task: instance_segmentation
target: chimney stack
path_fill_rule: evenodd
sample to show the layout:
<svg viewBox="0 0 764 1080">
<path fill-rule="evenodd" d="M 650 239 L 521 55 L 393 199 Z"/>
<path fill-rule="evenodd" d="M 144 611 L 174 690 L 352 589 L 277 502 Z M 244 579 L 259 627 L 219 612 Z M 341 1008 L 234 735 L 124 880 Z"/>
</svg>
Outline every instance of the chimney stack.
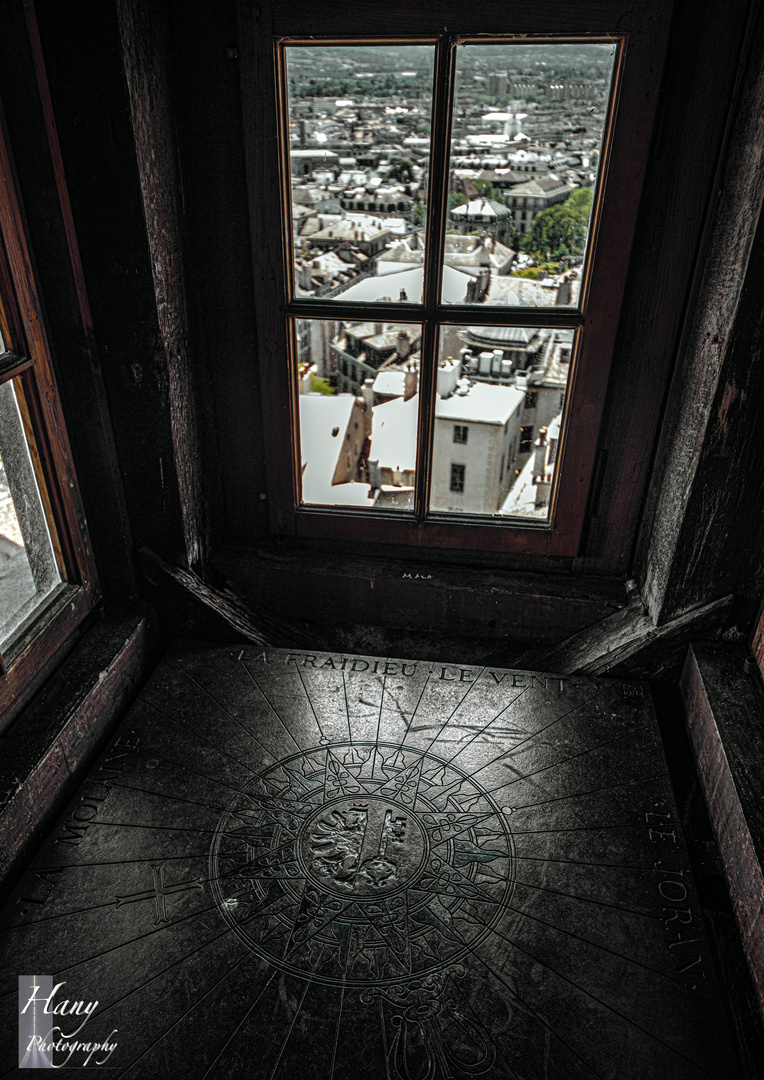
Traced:
<svg viewBox="0 0 764 1080">
<path fill-rule="evenodd" d="M 405 375 L 404 388 L 404 402 L 409 400 L 415 396 L 418 390 L 418 377 L 417 366 L 412 360 L 405 365 L 404 371 Z"/>
</svg>

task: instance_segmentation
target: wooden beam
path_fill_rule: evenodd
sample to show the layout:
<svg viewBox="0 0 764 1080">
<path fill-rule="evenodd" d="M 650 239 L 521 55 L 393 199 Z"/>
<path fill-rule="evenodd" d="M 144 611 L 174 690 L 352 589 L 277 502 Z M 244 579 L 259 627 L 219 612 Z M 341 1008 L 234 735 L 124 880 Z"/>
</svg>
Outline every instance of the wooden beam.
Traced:
<svg viewBox="0 0 764 1080">
<path fill-rule="evenodd" d="M 681 664 L 690 641 L 701 635 L 717 636 L 721 631 L 732 608 L 734 598 L 729 596 L 697 608 L 670 622 L 658 627 L 653 622 L 634 583 L 630 582 L 628 605 L 595 625 L 586 629 L 549 649 L 528 651 L 520 659 L 519 664 L 567 674 L 607 675 L 617 677 L 654 679 L 665 678 Z"/>
<path fill-rule="evenodd" d="M 152 589 L 152 598 L 160 614 L 167 613 L 176 626 L 182 625 L 183 613 L 191 605 L 192 613 L 185 618 L 187 623 L 197 623 L 193 628 L 197 635 L 213 638 L 219 638 L 215 623 L 223 624 L 231 634 L 232 639 L 248 642 L 258 645 L 318 647 L 317 635 L 298 622 L 269 611 L 255 600 L 244 599 L 230 583 L 226 582 L 210 585 L 193 572 L 183 567 L 171 565 L 149 549 L 143 548 L 138 552 L 144 575 Z M 213 620 L 200 626 L 193 613 L 193 607 L 203 607 Z"/>
<path fill-rule="evenodd" d="M 203 574 L 206 560 L 206 531 L 203 493 L 201 489 L 201 453 L 198 440 L 198 419 L 191 359 L 183 235 L 182 180 L 179 167 L 171 79 L 168 15 L 165 4 L 144 0 L 117 0 L 121 39 L 156 300 L 156 307 L 168 376 L 168 403 L 185 543 L 185 558 L 189 567 Z"/>
</svg>

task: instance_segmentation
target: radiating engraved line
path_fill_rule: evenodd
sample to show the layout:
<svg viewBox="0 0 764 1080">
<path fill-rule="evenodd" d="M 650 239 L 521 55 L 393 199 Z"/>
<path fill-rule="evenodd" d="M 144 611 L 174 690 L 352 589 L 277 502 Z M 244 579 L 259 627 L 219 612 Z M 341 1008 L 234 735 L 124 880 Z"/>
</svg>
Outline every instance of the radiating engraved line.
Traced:
<svg viewBox="0 0 764 1080">
<path fill-rule="evenodd" d="M 451 757 L 446 764 L 450 765 L 459 755 L 463 752 L 493 724 L 503 716 L 505 712 L 513 706 L 531 687 L 524 687 L 514 699 L 510 702 L 494 717 L 478 731 L 474 734 L 472 738 Z"/>
<path fill-rule="evenodd" d="M 214 945 L 233 930 L 231 926 L 226 925 L 224 929 L 179 959 L 175 959 L 168 966 L 157 972 L 121 997 L 111 1002 L 99 1011 L 99 1018 L 117 1005 L 125 1001 L 134 994 L 143 989 L 158 978 L 185 962 L 210 945 Z"/>
<path fill-rule="evenodd" d="M 54 973 L 57 976 L 100 958 L 151 936 L 156 933 L 161 933 L 190 919 L 199 917 L 213 911 L 219 911 L 215 902 L 211 906 L 195 911 L 168 924 L 161 924 L 142 934 L 104 950 L 100 953 L 95 953 Z M 0 995 L 0 1001 L 18 993 L 17 987 L 10 991 Z M 14 931 L 18 928 L 14 926 L 7 929 Z M 18 924 L 22 926 L 27 924 Z"/>
<path fill-rule="evenodd" d="M 216 785 L 227 789 L 245 797 L 249 797 L 245 789 L 239 787 L 225 782 L 199 770 L 164 757 L 158 757 L 157 760 L 161 763 L 177 769 L 181 772 L 187 772 L 202 779 L 206 780 Z"/>
<path fill-rule="evenodd" d="M 615 829 L 621 829 L 626 830 L 638 828 L 644 828 L 644 821 L 640 821 L 632 824 L 624 823 L 616 823 L 587 826 L 568 826 L 559 828 L 545 829 L 527 830 L 512 828 L 512 836 L 529 835 L 548 835 L 560 833 L 568 833 L 590 831 L 603 831 Z"/>
<path fill-rule="evenodd" d="M 344 667 L 341 671 L 345 703 L 347 723 L 348 727 L 349 740 L 352 747 L 353 741 L 350 718 L 350 713 L 347 692 L 347 687 Z"/>
<path fill-rule="evenodd" d="M 20 929 L 71 916 L 84 914 L 108 907 L 115 907 L 115 901 L 113 897 L 106 901 L 78 909 L 72 909 L 43 916 L 39 918 L 13 923 L 8 929 Z M 195 880 L 202 884 L 211 884 L 213 880 L 225 881 L 239 873 L 240 865 L 214 878 L 208 876 L 199 876 Z M 160 860 L 148 855 L 145 859 L 132 861 L 142 863 L 150 868 L 152 861 L 167 861 L 163 859 Z M 202 909 L 197 913 L 213 910 L 216 905 L 212 907 Z M 203 856 L 194 856 L 194 858 L 208 858 L 209 852 L 205 852 Z"/>
<path fill-rule="evenodd" d="M 699 993 L 705 996 L 713 996 L 698 990 L 691 991 L 691 987 L 674 977 L 674 973 L 654 968 L 632 956 L 616 951 L 574 932 L 566 928 L 561 927 L 529 912 L 507 905 L 508 909 L 521 916 L 526 917 L 563 935 L 576 939 L 594 948 L 607 953 L 626 963 L 630 963 L 669 981 L 682 988 L 695 994 Z M 494 932 L 500 936 L 504 937 L 499 930 L 495 928 Z M 662 919 L 651 916 L 643 916 L 662 921 Z M 478 917 L 474 915 L 475 919 L 485 925 Z M 516 944 L 506 937 L 510 944 Z"/>
<path fill-rule="evenodd" d="M 514 861 L 530 861 L 598 868 L 615 869 L 644 872 L 642 873 L 654 873 L 653 867 L 649 866 L 618 863 L 596 862 L 592 862 L 581 860 L 560 859 L 548 856 L 534 856 L 513 854 Z"/>
<path fill-rule="evenodd" d="M 405 730 L 402 745 L 405 741 L 410 730 L 419 707 L 425 692 L 429 685 L 432 674 L 432 664 L 424 682 L 418 699 Z"/>
<path fill-rule="evenodd" d="M 100 826 L 129 828 L 140 829 L 149 829 L 170 832 L 187 832 L 199 834 L 213 834 L 216 830 L 212 828 L 193 827 L 175 826 L 129 822 L 107 821 L 94 819 L 87 825 L 92 828 Z"/>
<path fill-rule="evenodd" d="M 501 932 L 498 928 L 494 927 L 493 933 L 524 954 L 533 961 L 540 964 L 554 974 L 633 1027 L 641 1031 L 654 1041 L 698 1069 L 705 1075 L 712 1075 L 700 1065 L 652 1032 L 642 1026 L 607 1002 L 601 999 L 566 975 Z M 596 944 L 551 924 L 545 924 L 561 933 L 570 935 L 607 952 L 612 952 L 603 946 L 597 946 Z M 645 969 L 664 977 L 678 986 L 687 990 L 691 989 L 666 973 L 650 968 Z M 627 956 L 615 953 L 611 954 L 644 968 L 644 964 Z M 521 912 L 511 908 L 519 914 L 527 915 L 529 913 Z M 544 922 L 537 918 L 536 921 Z"/>
<path fill-rule="evenodd" d="M 238 758 L 224 750 L 213 742 L 176 718 L 167 713 L 148 699 L 144 697 L 142 701 L 168 720 L 195 737 L 232 761 L 239 767 L 254 776 L 259 775 L 256 771 L 246 765 Z"/>
<path fill-rule="evenodd" d="M 190 1014 L 217 986 L 231 975 L 231 973 L 244 963 L 248 958 L 251 959 L 252 953 L 248 956 L 244 956 L 239 960 L 220 977 L 205 993 L 187 1009 L 183 1013 L 174 1023 L 152 1042 L 146 1050 L 127 1067 L 124 1072 L 120 1074 L 120 1078 L 125 1075 L 162 1040 Z M 271 975 L 272 980 L 275 970 Z"/>
<path fill-rule="evenodd" d="M 378 999 L 379 1005 L 381 1030 L 382 1034 L 383 1050 L 386 1076 L 387 1080 L 391 1080 L 389 1062 L 389 1053 L 387 1041 L 382 999 L 381 994 Z"/>
<path fill-rule="evenodd" d="M 199 917 L 218 910 L 215 901 L 210 906 L 188 914 L 168 924 L 160 924 L 152 929 L 118 944 L 108 948 L 99 953 L 95 953 L 54 973 L 57 976 L 114 952 L 127 946 L 150 937 L 155 934 L 164 932 L 190 919 Z"/>
<path fill-rule="evenodd" d="M 136 863 L 149 865 L 154 857 L 144 857 L 132 859 L 129 858 L 88 862 L 65 863 L 38 868 L 34 866 L 29 868 L 28 874 L 34 873 L 39 874 L 67 869 L 74 870 L 87 867 L 97 867 L 117 865 L 121 866 Z M 174 855 L 162 855 L 161 860 L 165 862 L 200 859 L 208 859 L 210 850 L 206 848 L 203 852 Z"/>
<path fill-rule="evenodd" d="M 276 975 L 277 969 L 274 968 L 270 976 L 236 1028 L 213 1060 L 206 1071 L 203 1075 L 202 1080 L 208 1076 L 217 1062 L 230 1044 L 235 1036 L 246 1021 L 256 1006 L 267 990 L 271 982 Z"/>
<path fill-rule="evenodd" d="M 298 751 L 304 750 L 297 741 L 292 733 L 278 712 L 272 704 L 257 680 L 243 660 L 240 663 L 252 681 L 272 712 L 296 747 Z"/>
<path fill-rule="evenodd" d="M 157 791 L 134 786 L 116 781 L 111 781 L 110 786 L 124 790 L 132 791 L 181 802 L 217 813 L 226 813 L 229 808 L 216 806 L 190 799 L 186 797 L 170 793 L 166 791 Z"/>
<path fill-rule="evenodd" d="M 328 740 L 322 728 L 317 715 L 311 698 L 302 675 L 300 668 L 296 667 L 295 669 L 298 675 L 307 700 L 309 705 L 319 732 L 320 738 Z"/>
<path fill-rule="evenodd" d="M 273 1080 L 275 1076 L 298 1017 L 301 1011 L 309 989 L 311 988 L 313 978 L 319 963 L 322 951 L 318 950 L 316 959 L 306 985 L 301 999 L 285 1037 L 282 1043 L 275 1063 L 270 1075 L 269 1080 Z M 203 1076 L 202 1080 L 206 1080 Z"/>
<path fill-rule="evenodd" d="M 469 686 L 466 692 L 443 723 L 426 749 L 422 753 L 429 753 L 434 745 L 443 733 L 457 712 L 463 705 L 473 688 L 478 685 L 479 680 L 487 668 L 483 666 L 474 681 Z"/>
<path fill-rule="evenodd" d="M 609 686 L 587 699 L 538 730 L 533 732 L 493 759 L 474 771 L 470 773 L 471 778 L 515 752 L 519 748 L 540 735 L 558 723 L 572 715 L 580 709 L 589 704 L 613 688 Z"/>
<path fill-rule="evenodd" d="M 621 741 L 632 738 L 637 735 L 653 730 L 652 725 L 646 725 L 635 730 L 628 732 L 616 739 L 611 739 L 579 751 L 565 758 L 559 759 L 541 767 L 532 772 L 525 773 L 495 787 L 490 789 L 484 789 L 487 795 L 510 787 L 519 782 L 524 782 L 549 770 L 556 768 L 594 752 L 612 746 Z M 665 776 L 665 772 L 660 775 Z"/>
<path fill-rule="evenodd" d="M 347 953 L 345 959 L 345 964 L 342 977 L 342 984 L 340 1002 L 335 1035 L 330 1075 L 329 1080 L 333 1080 L 339 1039 L 340 1028 L 345 996 L 347 976 L 350 964 L 350 948 L 348 944 Z"/>
<path fill-rule="evenodd" d="M 171 658 L 173 663 L 196 685 L 201 689 L 204 694 L 239 727 L 244 734 L 261 748 L 268 756 L 273 757 L 274 761 L 278 760 L 275 754 L 261 742 L 259 738 L 255 735 L 239 721 L 237 717 L 233 715 L 227 707 L 221 702 L 196 679 L 178 660 Z"/>
<path fill-rule="evenodd" d="M 70 909 L 66 911 L 53 913 L 39 918 L 13 923 L 8 929 L 13 931 L 71 916 L 84 914 L 104 908 L 116 906 L 114 898 L 108 899 L 110 900 L 78 909 Z M 242 866 L 238 864 L 222 874 L 217 874 L 213 877 L 207 875 L 195 877 L 194 882 L 203 885 L 210 884 L 214 881 L 225 881 L 237 877 Z M 141 860 L 130 860 L 150 867 L 152 857 L 147 857 Z M 193 914 L 202 914 L 215 909 L 216 903 L 209 907 L 203 908 Z M 208 851 L 203 854 L 195 856 L 188 856 L 188 858 L 208 858 Z M 180 922 L 185 920 L 179 919 L 173 922 Z M 169 861 L 162 858 L 162 862 Z"/>
<path fill-rule="evenodd" d="M 383 673 L 382 680 L 382 691 L 380 699 L 377 730 L 374 742 L 374 750 L 371 771 L 371 777 L 373 778 L 375 774 L 377 756 L 378 754 L 378 745 L 380 736 L 381 724 L 387 675 Z"/>
<path fill-rule="evenodd" d="M 569 892 L 543 885 L 532 884 L 515 877 L 515 884 L 530 889 L 572 899 L 578 902 L 591 904 L 611 909 L 640 917 L 651 919 L 655 922 L 663 922 L 663 917 L 628 907 L 624 905 Z"/>
<path fill-rule="evenodd" d="M 587 1060 L 561 1035 L 555 1030 L 541 1014 L 524 1000 L 514 987 L 509 984 L 505 978 L 482 958 L 476 949 L 472 955 L 485 967 L 487 971 L 503 985 L 513 999 L 520 1002 L 523 1008 L 555 1038 L 599 1080 L 605 1080 Z"/>
<path fill-rule="evenodd" d="M 587 791 L 558 796 L 537 802 L 513 807 L 513 811 L 518 812 L 523 809 L 534 808 L 573 798 L 583 798 L 589 795 L 595 795 L 620 789 L 635 786 L 655 780 L 666 780 L 666 772 L 643 777 L 635 780 L 605 786 Z"/>
</svg>

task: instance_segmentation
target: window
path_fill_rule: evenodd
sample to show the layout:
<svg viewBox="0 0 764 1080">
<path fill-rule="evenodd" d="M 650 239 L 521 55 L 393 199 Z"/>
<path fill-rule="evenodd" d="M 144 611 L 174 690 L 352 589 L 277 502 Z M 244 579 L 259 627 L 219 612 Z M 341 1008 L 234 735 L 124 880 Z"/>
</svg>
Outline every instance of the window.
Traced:
<svg viewBox="0 0 764 1080">
<path fill-rule="evenodd" d="M 450 491 L 453 492 L 464 493 L 465 479 L 466 465 L 451 463 L 451 468 Z"/>
<path fill-rule="evenodd" d="M 525 401 L 524 405 L 525 409 L 534 409 L 537 407 L 538 395 L 538 391 L 527 391 L 525 395 Z"/>
<path fill-rule="evenodd" d="M 458 9 L 459 36 L 442 33 L 446 15 L 406 14 L 397 41 L 382 13 L 364 13 L 369 36 L 348 38 L 340 16 L 323 7 L 296 15 L 271 8 L 273 37 L 255 44 L 258 68 L 247 85 L 268 89 L 268 49 L 275 50 L 277 86 L 270 90 L 279 142 L 280 228 L 267 213 L 255 226 L 255 240 L 267 236 L 263 296 L 281 279 L 285 293 L 263 307 L 258 329 L 269 394 L 279 397 L 266 434 L 273 527 L 299 535 L 373 539 L 426 546 L 428 542 L 538 554 L 575 555 L 581 536 L 651 122 L 655 95 L 642 92 L 655 81 L 668 26 L 658 4 L 649 0 L 632 16 L 619 12 L 617 25 L 603 25 L 601 6 L 582 3 L 559 24 L 559 6 L 549 3 L 514 28 L 507 8 L 482 8 L 472 32 L 465 24 L 470 14 Z M 560 435 L 551 497 L 543 513 L 517 495 L 534 484 L 512 465 L 509 494 L 489 491 L 465 510 L 450 506 L 451 472 L 446 445 L 459 425 L 482 429 L 478 454 L 495 461 L 501 457 L 500 434 L 508 422 L 520 441 L 519 407 L 535 392 L 538 424 Z M 345 256 L 308 290 L 292 237 L 292 205 L 301 184 L 347 196 L 354 184 L 374 192 L 377 206 L 393 205 L 396 185 L 411 201 L 411 214 L 316 214 L 311 244 L 343 235 Z M 326 344 L 313 355 L 319 377 L 332 372 L 331 351 L 356 334 L 365 379 L 352 395 L 298 394 L 293 352 L 304 323 L 314 328 L 309 340 Z M 526 181 L 474 197 L 454 197 L 469 170 L 499 148 Z M 576 65 L 587 68 L 591 101 L 578 119 L 578 104 L 553 100 L 543 79 Z M 348 424 L 352 412 L 363 416 L 367 435 L 352 466 L 338 471 L 328 430 Z M 524 77 L 513 80 L 501 111 L 485 112 L 480 82 L 497 64 Z M 299 175 L 294 162 L 309 149 L 295 109 L 295 101 L 311 109 L 311 138 L 323 147 L 323 170 Z M 535 199 L 520 236 L 523 259 L 508 247 L 509 220 L 497 198 L 510 207 L 520 197 Z M 256 154 L 259 180 L 277 164 L 262 161 L 269 140 L 260 138 Z M 560 205 L 575 222 L 564 239 L 554 230 Z M 470 122 L 478 109 L 490 129 L 483 134 Z M 571 398 L 563 416 L 558 404 L 567 390 Z M 555 135 L 563 127 L 581 139 Z"/>
<path fill-rule="evenodd" d="M 465 425 L 454 425 L 453 438 L 453 443 L 467 444 L 468 438 L 468 427 Z"/>
<path fill-rule="evenodd" d="M 10 716 L 10 707 L 26 686 L 90 609 L 96 584 L 75 477 L 49 357 L 46 335 L 31 269 L 31 260 L 7 146 L 0 130 L 0 713 Z"/>
<path fill-rule="evenodd" d="M 527 453 L 531 451 L 533 444 L 533 440 L 534 430 L 533 426 L 525 426 L 520 429 L 519 453 Z"/>
</svg>

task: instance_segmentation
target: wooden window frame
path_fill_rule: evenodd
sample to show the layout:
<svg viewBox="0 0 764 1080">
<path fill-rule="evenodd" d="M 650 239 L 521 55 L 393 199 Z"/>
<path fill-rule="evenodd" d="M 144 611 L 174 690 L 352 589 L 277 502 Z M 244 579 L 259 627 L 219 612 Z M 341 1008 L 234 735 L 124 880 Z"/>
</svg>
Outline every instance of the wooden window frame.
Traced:
<svg viewBox="0 0 764 1080">
<path fill-rule="evenodd" d="M 541 6 L 523 2 L 513 5 L 510 28 L 505 5 L 485 3 L 477 17 L 448 0 L 435 13 L 395 11 L 396 38 L 389 35 L 391 13 L 327 10 L 323 4 L 262 5 L 257 14 L 244 15 L 240 23 L 245 146 L 249 184 L 262 396 L 270 403 L 264 417 L 270 520 L 274 534 L 370 543 L 399 544 L 421 549 L 456 546 L 464 550 L 572 558 L 579 555 L 595 473 L 597 446 L 656 106 L 673 5 L 651 0 L 636 6 L 616 5 L 607 13 L 596 3 L 565 5 L 553 0 Z M 425 512 L 426 498 L 419 494 L 418 520 L 404 519 L 393 512 L 298 506 L 299 463 L 290 432 L 298 430 L 297 397 L 293 368 L 286 360 L 295 350 L 288 317 L 342 318 L 334 302 L 292 298 L 291 231 L 280 224 L 289 221 L 287 147 L 283 134 L 285 110 L 283 71 L 277 60 L 281 46 L 320 40 L 322 44 L 353 40 L 359 43 L 435 43 L 438 50 L 432 160 L 442 162 L 440 184 L 432 183 L 426 248 L 434 252 L 443 241 L 447 201 L 445 195 L 450 127 L 448 90 L 454 71 L 447 54 L 462 37 L 474 42 L 616 40 L 622 60 L 613 79 L 611 121 L 603 137 L 602 172 L 595 198 L 588 270 L 577 319 L 553 309 L 505 309 L 505 322 L 551 328 L 577 326 L 576 348 L 565 398 L 564 438 L 558 454 L 561 477 L 548 523 L 497 522 L 488 516 L 461 517 Z M 439 311 L 438 283 L 431 274 L 425 304 L 387 306 L 352 304 L 359 317 L 476 325 L 485 315 L 474 307 L 452 305 Z M 420 430 L 420 469 L 429 475 L 433 418 L 423 410 L 425 431 Z M 281 218 L 263 205 L 263 193 L 281 191 Z M 423 392 L 434 398 L 433 361 L 423 375 Z M 429 356 L 434 357 L 437 344 L 429 343 Z"/>
<path fill-rule="evenodd" d="M 0 384 L 18 377 L 24 393 L 19 405 L 61 581 L 13 633 L 0 661 L 0 716 L 8 715 L 32 680 L 45 669 L 92 609 L 99 596 L 97 576 L 51 360 L 51 354 L 9 145 L 4 115 L 0 105 L 0 328 L 7 351 L 0 353 Z"/>
</svg>

